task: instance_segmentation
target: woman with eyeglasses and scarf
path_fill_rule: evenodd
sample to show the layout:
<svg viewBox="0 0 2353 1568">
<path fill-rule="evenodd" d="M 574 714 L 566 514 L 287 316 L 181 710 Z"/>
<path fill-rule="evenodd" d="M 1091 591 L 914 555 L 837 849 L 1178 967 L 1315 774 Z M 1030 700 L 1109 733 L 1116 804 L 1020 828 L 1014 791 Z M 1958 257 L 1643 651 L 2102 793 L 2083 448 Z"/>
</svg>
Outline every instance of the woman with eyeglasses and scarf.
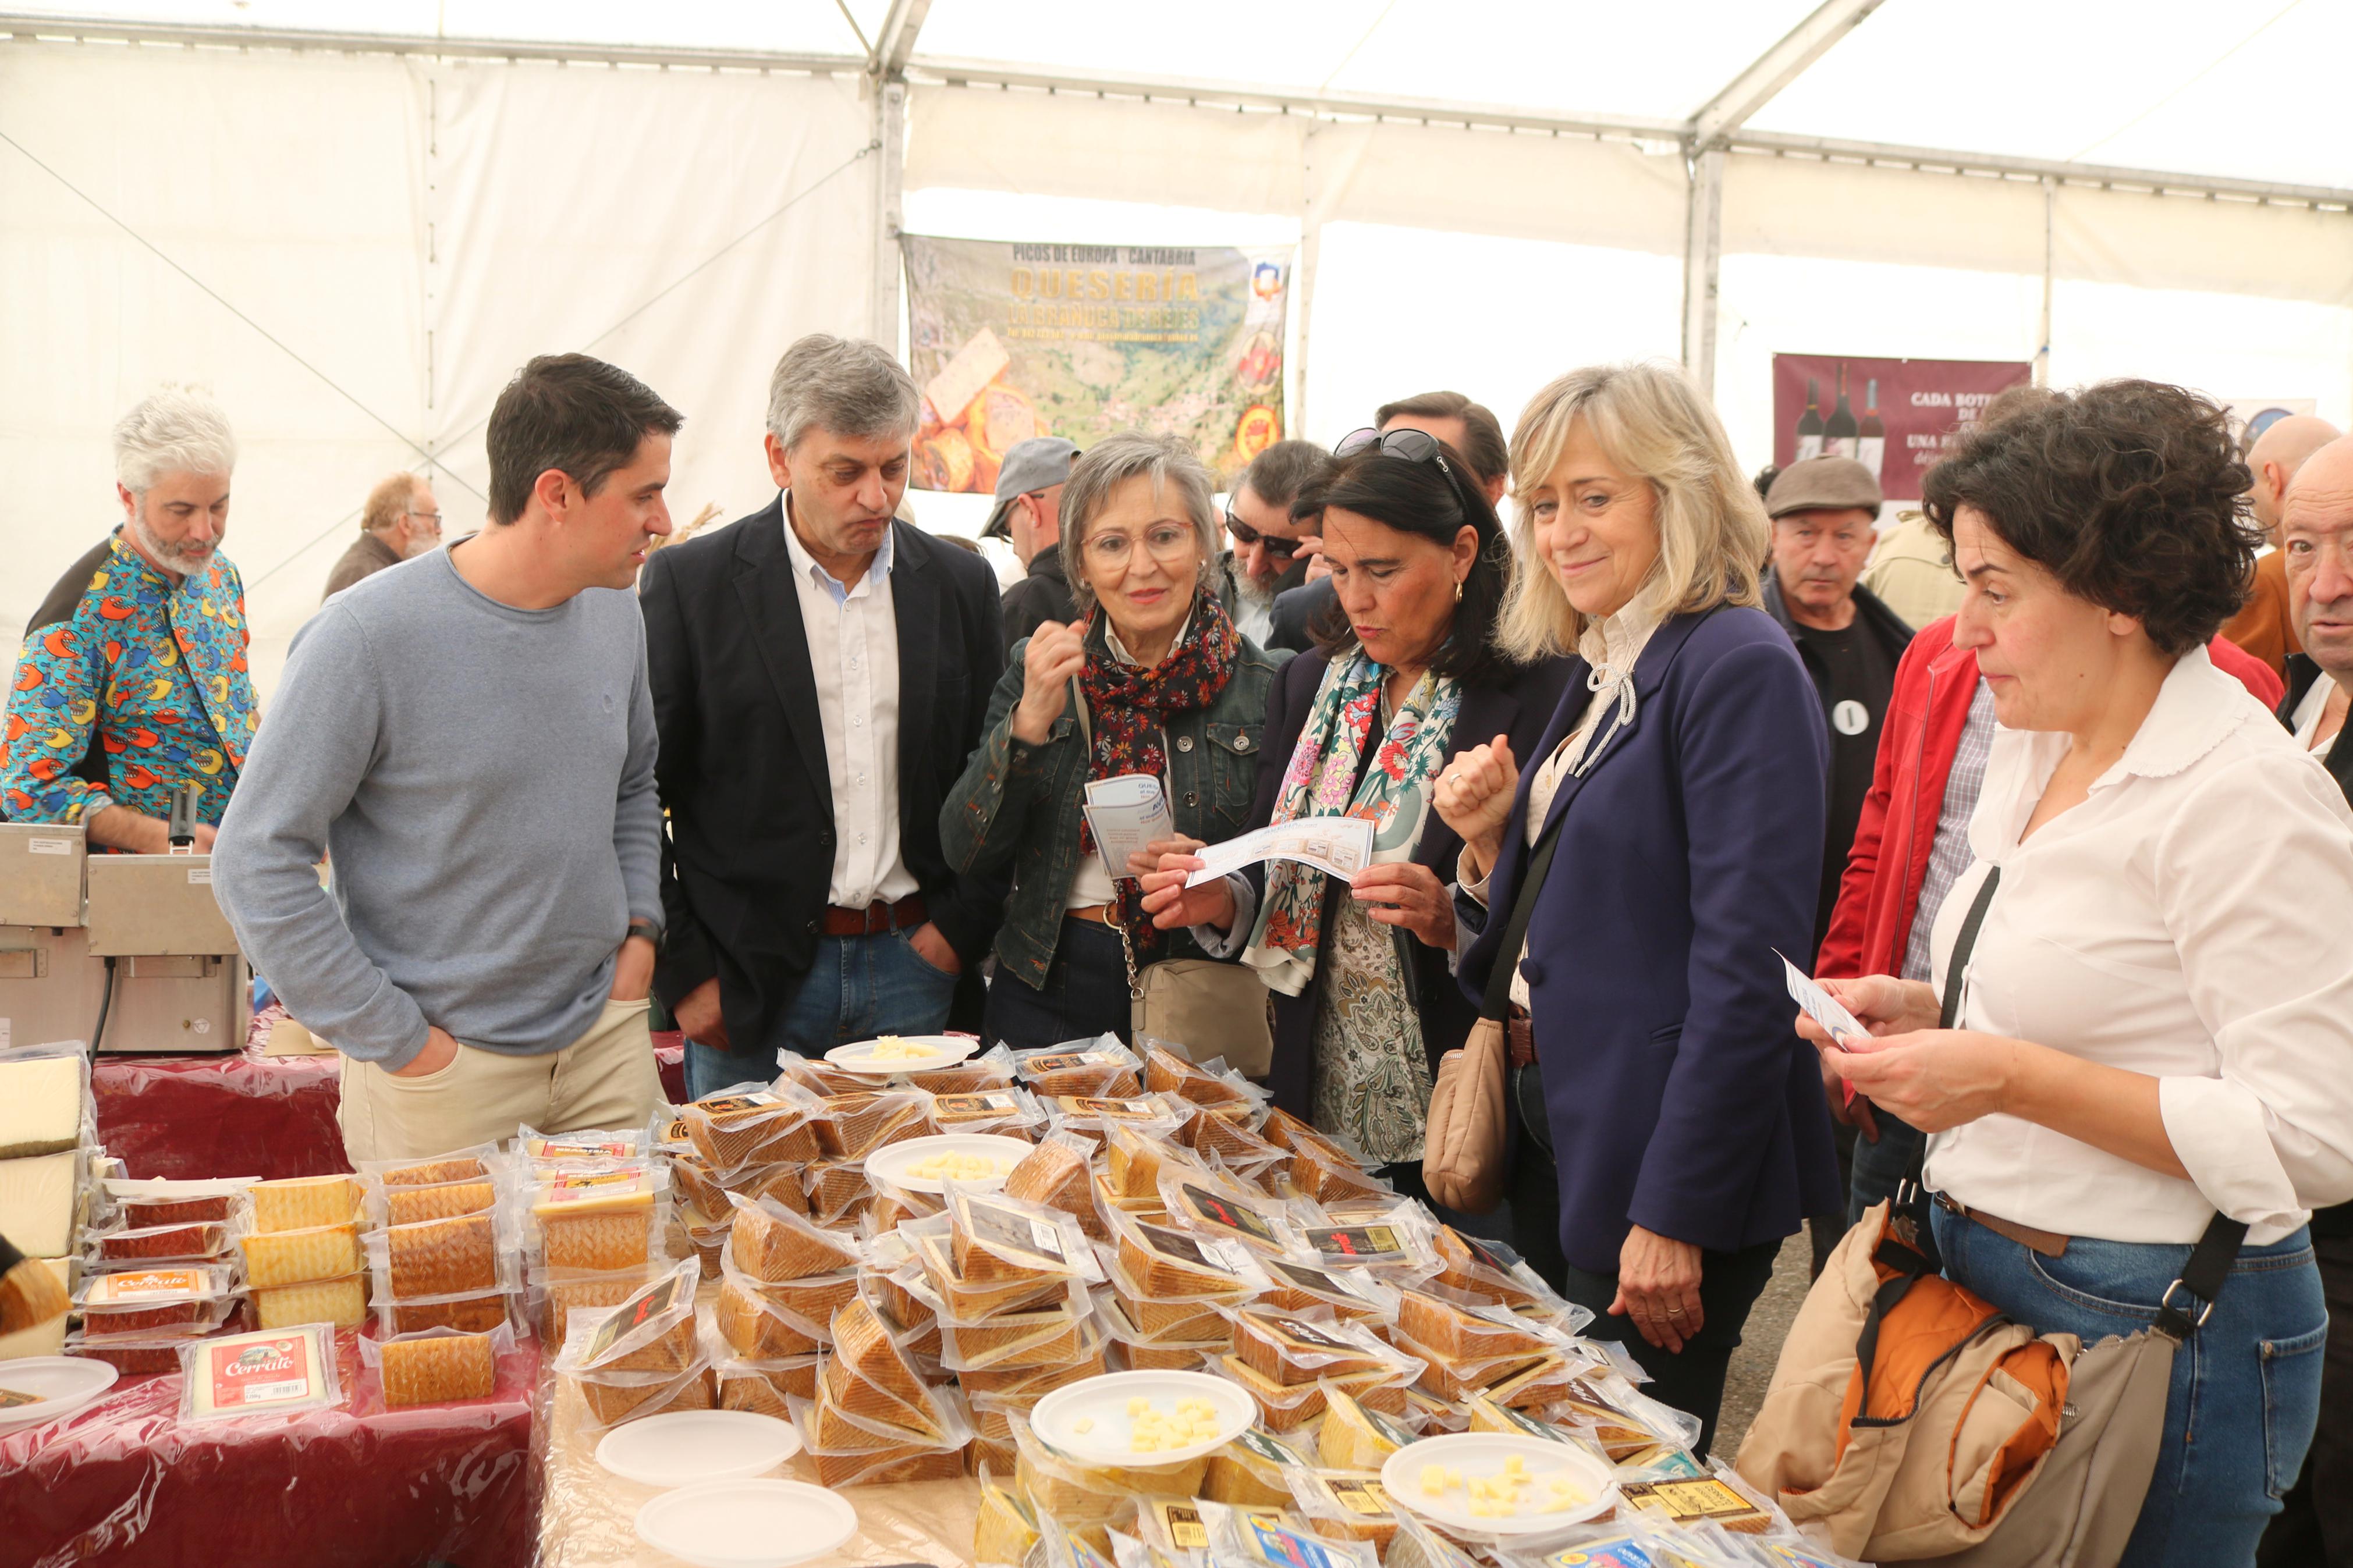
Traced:
<svg viewBox="0 0 2353 1568">
<path fill-rule="evenodd" d="M 1482 926 L 1461 964 L 1465 987 L 1508 986 L 1525 1052 L 1508 1073 L 1507 1094 L 1524 1131 L 1555 1158 L 1517 1161 L 1510 1195 L 1523 1229 L 1556 1215 L 1568 1297 L 1598 1313 L 1588 1335 L 1622 1339 L 1654 1379 L 1644 1391 L 1702 1419 L 1701 1452 L 1712 1437 L 1731 1350 L 1784 1238 L 1837 1203 L 1837 1172 L 1817 1067 L 1792 1028 L 1780 953 L 1802 955 L 1810 936 L 1825 828 L 1827 733 L 1811 682 L 1788 639 L 1757 605 L 1768 523 L 1712 409 L 1679 371 L 1638 365 L 1575 371 L 1533 398 L 1511 442 L 1518 560 L 1504 641 L 1525 655 L 1574 648 L 1570 691 L 1534 747 L 1478 747 L 1437 783 L 1436 808 L 1466 843 L 1459 872 L 1465 918 Z M 1504 928 L 1546 832 L 1558 837 L 1520 952 L 1499 952 Z"/>
<path fill-rule="evenodd" d="M 1277 1105 L 1354 1142 L 1401 1193 L 1426 1199 L 1420 1177 L 1426 1117 L 1438 1058 L 1462 1044 L 1477 1016 L 1450 973 L 1460 939 L 1449 883 L 1461 841 L 1430 808 L 1433 783 L 1451 760 L 1482 742 L 1532 742 L 1565 689 L 1567 660 L 1514 661 L 1493 640 L 1511 568 L 1498 518 L 1453 450 L 1422 431 L 1360 432 L 1340 444 L 1335 469 L 1295 503 L 1303 516 L 1321 511 L 1320 533 L 1345 621 L 1276 678 L 1249 829 L 1313 816 L 1364 816 L 1375 824 L 1373 864 L 1350 883 L 1289 860 L 1195 888 L 1181 885 L 1198 859 L 1172 854 L 1144 881 L 1145 908 L 1163 930 L 1191 929 L 1221 956 L 1235 952 L 1274 992 L 1275 1045 L 1269 1083 Z"/>
<path fill-rule="evenodd" d="M 1181 441 L 1127 431 L 1092 446 L 1074 466 L 1062 494 L 1061 553 L 1082 618 L 1070 626 L 1049 621 L 1013 647 L 987 713 L 983 741 L 941 810 L 942 847 L 956 871 L 1008 877 L 1013 887 L 994 947 L 998 965 L 984 1012 L 985 1038 L 1022 1049 L 1103 1034 L 1130 1035 L 1132 971 L 1161 959 L 1204 956 L 1187 933 L 1161 931 L 1138 906 L 1137 865 L 1106 866 L 1081 812 L 1088 783 L 1137 773 L 1159 779 L 1177 834 L 1161 850 L 1223 841 L 1246 826 L 1275 661 L 1235 628 L 1210 580 L 1219 529 L 1210 473 Z"/>
</svg>

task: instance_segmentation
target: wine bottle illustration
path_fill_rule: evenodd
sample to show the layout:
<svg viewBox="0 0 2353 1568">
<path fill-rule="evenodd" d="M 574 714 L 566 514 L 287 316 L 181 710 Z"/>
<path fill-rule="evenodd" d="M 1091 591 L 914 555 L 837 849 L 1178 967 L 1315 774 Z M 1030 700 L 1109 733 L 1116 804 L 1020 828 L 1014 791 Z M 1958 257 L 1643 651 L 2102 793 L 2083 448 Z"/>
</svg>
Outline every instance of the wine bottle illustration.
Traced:
<svg viewBox="0 0 2353 1568">
<path fill-rule="evenodd" d="M 1796 426 L 1796 442 L 1793 463 L 1821 456 L 1823 451 L 1824 422 L 1820 408 L 1819 378 L 1808 378 L 1806 407 Z"/>
<path fill-rule="evenodd" d="M 1850 403 L 1847 385 L 1847 366 L 1842 361 L 1839 366 L 1836 406 L 1823 426 L 1822 453 L 1827 456 L 1852 458 L 1857 455 L 1858 425 Z"/>
</svg>

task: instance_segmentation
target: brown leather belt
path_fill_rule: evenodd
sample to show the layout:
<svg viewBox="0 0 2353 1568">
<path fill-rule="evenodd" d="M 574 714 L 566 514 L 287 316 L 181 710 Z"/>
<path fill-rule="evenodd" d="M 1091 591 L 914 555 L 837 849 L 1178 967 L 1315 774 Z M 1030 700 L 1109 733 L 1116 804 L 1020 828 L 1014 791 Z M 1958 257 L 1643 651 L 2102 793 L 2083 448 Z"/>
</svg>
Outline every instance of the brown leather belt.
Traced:
<svg viewBox="0 0 2353 1568">
<path fill-rule="evenodd" d="M 920 892 L 892 902 L 877 900 L 861 910 L 827 906 L 820 923 L 821 933 L 829 937 L 856 937 L 911 929 L 923 925 L 928 916 Z"/>
<path fill-rule="evenodd" d="M 1969 1208 L 1941 1194 L 1934 1194 L 1934 1201 L 1947 1211 L 1972 1221 L 2040 1255 L 2052 1258 L 2063 1257 L 2071 1239 L 2067 1236 L 2043 1230 Z"/>
<path fill-rule="evenodd" d="M 1064 912 L 1065 918 L 1080 920 L 1109 926 L 1117 924 L 1115 907 L 1107 903 L 1067 909 Z"/>
<path fill-rule="evenodd" d="M 1513 1068 L 1525 1068 L 1534 1065 L 1536 1059 L 1533 1033 L 1532 1019 L 1526 1010 L 1514 1004 L 1509 1009 L 1505 1022 L 1505 1033 L 1508 1065 Z"/>
</svg>

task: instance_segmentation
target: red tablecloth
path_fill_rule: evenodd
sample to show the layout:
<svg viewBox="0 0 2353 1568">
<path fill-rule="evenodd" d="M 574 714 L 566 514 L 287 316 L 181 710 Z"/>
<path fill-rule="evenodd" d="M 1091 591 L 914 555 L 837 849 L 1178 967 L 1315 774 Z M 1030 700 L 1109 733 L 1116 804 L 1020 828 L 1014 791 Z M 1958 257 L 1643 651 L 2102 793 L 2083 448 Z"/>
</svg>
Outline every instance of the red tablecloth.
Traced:
<svg viewBox="0 0 2353 1568">
<path fill-rule="evenodd" d="M 335 1056 L 268 1058 L 259 1045 L 280 1013 L 274 1006 L 257 1017 L 252 1040 L 242 1052 L 214 1056 L 100 1056 L 91 1074 L 100 1139 L 111 1153 L 123 1159 L 131 1177 L 180 1179 L 237 1175 L 273 1179 L 340 1173 L 347 1170 L 337 1118 L 341 1058 Z M 682 1037 L 670 1032 L 653 1036 L 665 1091 L 674 1104 L 685 1100 Z"/>
<path fill-rule="evenodd" d="M 533 1561 L 543 1463 L 534 1447 L 534 1404 L 539 1395 L 537 1342 L 528 1340 L 501 1362 L 497 1391 L 488 1402 L 386 1411 L 376 1378 L 360 1365 L 353 1332 L 338 1335 L 343 1405 L 301 1415 L 183 1423 L 177 1415 L 182 1380 L 177 1373 L 123 1380 L 101 1401 L 65 1419 L 0 1437 L 0 1561 L 38 1568 L 102 1563 L 112 1568 L 209 1568 L 215 1564 L 407 1568 L 442 1560 L 468 1568 L 521 1568 Z"/>
</svg>

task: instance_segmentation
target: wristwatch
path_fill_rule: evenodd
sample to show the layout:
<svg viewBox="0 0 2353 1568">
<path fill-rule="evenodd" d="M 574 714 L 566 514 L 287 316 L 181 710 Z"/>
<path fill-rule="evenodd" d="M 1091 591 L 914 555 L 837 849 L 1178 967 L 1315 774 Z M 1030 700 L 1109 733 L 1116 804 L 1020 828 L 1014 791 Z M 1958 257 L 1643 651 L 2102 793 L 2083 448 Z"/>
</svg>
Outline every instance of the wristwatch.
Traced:
<svg viewBox="0 0 2353 1568">
<path fill-rule="evenodd" d="M 625 939 L 642 937 L 653 943 L 658 954 L 661 950 L 664 934 L 664 929 L 653 921 L 640 917 L 630 920 L 628 926 Z"/>
</svg>

